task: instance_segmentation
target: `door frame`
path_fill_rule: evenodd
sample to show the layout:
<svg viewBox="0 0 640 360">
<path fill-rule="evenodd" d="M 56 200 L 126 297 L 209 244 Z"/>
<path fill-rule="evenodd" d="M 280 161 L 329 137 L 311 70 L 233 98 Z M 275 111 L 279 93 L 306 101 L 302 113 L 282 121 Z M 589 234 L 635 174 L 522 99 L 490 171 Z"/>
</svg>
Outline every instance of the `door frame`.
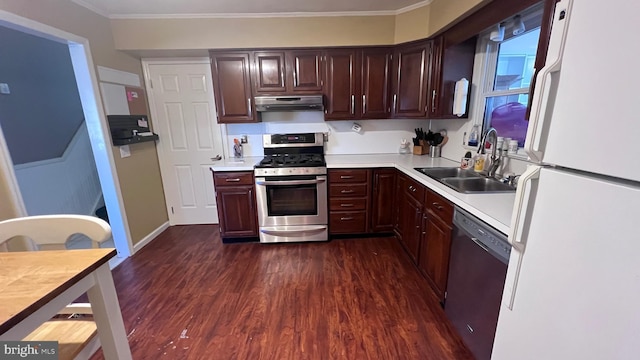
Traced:
<svg viewBox="0 0 640 360">
<path fill-rule="evenodd" d="M 149 65 L 177 65 L 206 64 L 209 68 L 208 75 L 212 85 L 213 81 L 211 70 L 211 59 L 208 57 L 201 57 L 185 58 L 180 57 L 176 58 L 141 58 L 143 71 L 144 83 L 144 87 L 146 91 L 149 104 L 150 116 L 157 119 L 156 105 L 152 87 Z M 222 124 L 218 123 L 216 118 L 213 118 L 212 121 L 218 124 L 221 133 L 222 143 L 222 154 L 223 158 L 228 158 L 228 144 L 226 124 Z M 156 149 L 161 171 L 161 176 L 164 177 L 165 175 L 162 170 L 166 157 L 161 146 L 157 146 Z M 170 203 L 166 202 L 166 207 L 170 225 L 175 225 Z M 212 86 L 212 101 L 215 97 L 214 90 Z M 216 105 L 214 100 L 214 109 L 217 113 Z M 164 188 L 164 180 L 163 185 Z"/>
<path fill-rule="evenodd" d="M 120 186 L 111 147 L 109 132 L 105 112 L 101 100 L 97 77 L 88 39 L 56 28 L 0 9 L 0 24 L 12 29 L 68 45 L 77 85 L 87 126 L 105 203 L 107 207 L 115 245 L 118 252 L 118 258 L 123 259 L 130 256 L 134 251 Z M 10 154 L 3 134 L 0 128 L 0 178 L 5 178 L 8 188 L 13 197 L 9 201 L 17 217 L 28 216 L 18 184 Z"/>
</svg>

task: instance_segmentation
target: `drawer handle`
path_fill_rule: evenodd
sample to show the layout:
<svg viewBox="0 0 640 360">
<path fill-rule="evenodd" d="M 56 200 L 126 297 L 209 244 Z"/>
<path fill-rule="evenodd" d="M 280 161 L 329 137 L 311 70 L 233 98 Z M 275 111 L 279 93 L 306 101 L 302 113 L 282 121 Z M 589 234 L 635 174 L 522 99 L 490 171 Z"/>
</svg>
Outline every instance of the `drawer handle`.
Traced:
<svg viewBox="0 0 640 360">
<path fill-rule="evenodd" d="M 227 182 L 238 182 L 241 180 L 238 178 L 229 178 L 224 180 Z"/>
<path fill-rule="evenodd" d="M 341 190 L 341 193 L 344 194 L 352 193 L 355 191 L 353 190 Z"/>
<path fill-rule="evenodd" d="M 353 204 L 340 204 L 341 207 L 352 207 L 355 205 Z"/>
<path fill-rule="evenodd" d="M 408 189 L 411 190 L 413 190 L 413 186 L 409 185 Z"/>
<path fill-rule="evenodd" d="M 343 221 L 350 221 L 355 219 L 352 217 L 341 217 L 340 220 Z"/>
<path fill-rule="evenodd" d="M 355 176 L 345 175 L 341 175 L 340 178 L 343 179 L 353 179 L 354 177 Z"/>
<path fill-rule="evenodd" d="M 441 205 L 437 202 L 433 202 L 432 205 L 438 210 L 443 210 L 443 206 Z"/>
</svg>

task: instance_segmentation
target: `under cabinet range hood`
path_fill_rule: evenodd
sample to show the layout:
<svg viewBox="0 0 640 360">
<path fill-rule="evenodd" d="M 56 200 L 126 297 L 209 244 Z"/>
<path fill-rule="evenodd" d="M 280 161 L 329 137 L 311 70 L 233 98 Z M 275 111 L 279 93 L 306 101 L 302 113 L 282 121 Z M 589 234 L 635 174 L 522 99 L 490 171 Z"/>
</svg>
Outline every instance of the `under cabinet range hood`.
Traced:
<svg viewBox="0 0 640 360">
<path fill-rule="evenodd" d="M 281 111 L 320 111 L 324 110 L 323 101 L 323 95 L 305 95 L 303 96 L 256 96 L 255 99 L 256 109 L 258 112 Z"/>
</svg>

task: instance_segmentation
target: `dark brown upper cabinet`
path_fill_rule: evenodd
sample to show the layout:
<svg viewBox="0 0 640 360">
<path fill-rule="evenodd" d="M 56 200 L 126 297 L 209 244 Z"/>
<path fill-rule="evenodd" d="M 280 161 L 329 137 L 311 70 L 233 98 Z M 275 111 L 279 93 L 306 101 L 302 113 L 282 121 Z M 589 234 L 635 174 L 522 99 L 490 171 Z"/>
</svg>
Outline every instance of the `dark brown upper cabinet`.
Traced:
<svg viewBox="0 0 640 360">
<path fill-rule="evenodd" d="M 220 123 L 233 123 L 256 122 L 256 117 L 252 100 L 250 62 L 250 54 L 247 52 L 231 52 L 217 53 L 211 52 L 211 61 L 213 82 L 218 121 Z"/>
<path fill-rule="evenodd" d="M 287 58 L 287 75 L 292 75 L 287 77 L 287 92 L 294 93 L 318 93 L 322 92 L 323 87 L 322 56 L 324 51 L 320 49 L 312 50 L 290 50 L 286 52 Z"/>
<path fill-rule="evenodd" d="M 429 76 L 428 67 L 430 62 L 431 48 L 431 41 L 401 46 L 396 48 L 394 56 L 394 65 L 393 90 L 391 111 L 393 118 L 426 118 L 427 112 L 427 92 L 429 81 Z"/>
<path fill-rule="evenodd" d="M 326 68 L 326 84 L 324 92 L 326 99 L 325 119 L 340 120 L 347 120 L 359 118 L 360 112 L 357 105 L 360 104 L 360 90 L 357 86 L 358 84 L 360 68 L 358 65 L 358 52 L 354 49 L 340 49 L 336 50 L 327 50 L 325 60 Z M 358 101 L 356 105 L 356 97 Z"/>
<path fill-rule="evenodd" d="M 430 74 L 430 82 L 429 89 L 427 93 L 428 104 L 427 106 L 428 110 L 427 117 L 431 119 L 437 119 L 458 118 L 453 113 L 453 103 L 455 91 L 455 83 L 465 77 L 471 85 L 477 37 L 474 37 L 459 44 L 447 46 L 446 47 L 442 36 L 433 40 Z M 469 105 L 471 90 L 467 91 L 467 111 L 462 117 L 468 117 Z"/>
<path fill-rule="evenodd" d="M 392 53 L 390 48 L 358 48 L 354 49 L 328 49 L 325 56 L 326 71 L 325 97 L 326 103 L 325 120 L 384 119 L 389 118 L 390 110 L 390 98 L 389 94 L 391 75 L 391 59 Z"/>
<path fill-rule="evenodd" d="M 388 48 L 363 49 L 361 59 L 361 107 L 361 119 L 386 119 L 390 117 L 391 108 L 390 101 L 390 96 L 392 56 L 392 50 Z"/>
<path fill-rule="evenodd" d="M 255 94 L 267 93 L 282 93 L 286 92 L 285 51 L 275 52 L 268 52 L 254 52 L 254 75 L 255 73 L 254 90 L 253 88 Z"/>
</svg>

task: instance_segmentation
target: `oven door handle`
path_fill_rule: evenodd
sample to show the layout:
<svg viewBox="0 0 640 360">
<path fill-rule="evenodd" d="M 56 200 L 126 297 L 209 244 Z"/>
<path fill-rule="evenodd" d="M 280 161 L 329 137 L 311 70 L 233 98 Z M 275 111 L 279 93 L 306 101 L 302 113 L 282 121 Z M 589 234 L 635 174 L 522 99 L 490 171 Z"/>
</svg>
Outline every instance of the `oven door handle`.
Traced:
<svg viewBox="0 0 640 360">
<path fill-rule="evenodd" d="M 326 181 L 325 179 L 317 179 L 315 180 L 294 180 L 272 181 L 256 181 L 257 186 L 258 185 L 269 186 L 292 185 L 302 185 L 317 184 L 322 183 Z"/>
</svg>

